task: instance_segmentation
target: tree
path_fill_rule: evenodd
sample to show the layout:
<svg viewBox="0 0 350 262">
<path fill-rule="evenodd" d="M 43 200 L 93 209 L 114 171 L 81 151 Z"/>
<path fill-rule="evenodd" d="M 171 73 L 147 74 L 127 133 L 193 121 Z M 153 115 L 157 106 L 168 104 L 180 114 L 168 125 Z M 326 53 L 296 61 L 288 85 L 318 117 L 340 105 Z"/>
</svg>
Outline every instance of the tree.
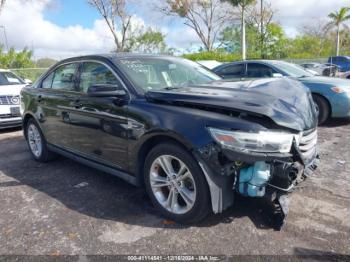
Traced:
<svg viewBox="0 0 350 262">
<path fill-rule="evenodd" d="M 50 58 L 41 58 L 36 61 L 36 67 L 43 68 L 48 68 L 52 66 L 53 65 L 58 62 L 57 60 Z"/>
<path fill-rule="evenodd" d="M 313 22 L 306 25 L 301 29 L 302 35 L 297 38 L 299 40 L 305 41 L 305 50 L 307 49 L 310 54 L 315 57 L 329 56 L 331 55 L 330 51 L 331 47 L 329 33 L 327 29 L 327 24 L 324 20 L 319 20 Z M 312 45 L 309 44 L 312 43 Z"/>
<path fill-rule="evenodd" d="M 232 9 L 229 5 L 222 4 L 220 0 L 166 0 L 166 4 L 160 8 L 162 12 L 168 15 L 173 15 L 181 17 L 185 20 L 184 24 L 194 30 L 200 39 L 205 49 L 209 51 L 213 49 L 213 46 L 217 38 L 218 34 L 229 20 L 232 19 L 233 14 Z"/>
<path fill-rule="evenodd" d="M 88 3 L 92 6 L 96 8 L 107 24 L 113 36 L 117 51 L 121 52 L 125 51 L 128 39 L 129 39 L 130 35 L 131 20 L 132 16 L 127 12 L 126 7 L 126 0 L 88 0 Z"/>
<path fill-rule="evenodd" d="M 274 22 L 273 21 L 273 17 L 275 13 L 275 11 L 272 7 L 271 3 L 267 1 L 260 0 L 260 6 L 257 4 L 247 8 L 246 23 L 248 26 L 257 28 L 257 34 L 260 40 L 260 45 L 259 49 L 260 49 L 261 58 L 266 58 L 266 42 L 268 31 L 269 25 Z"/>
<path fill-rule="evenodd" d="M 164 39 L 165 38 L 163 34 L 162 33 L 151 28 L 148 28 L 146 31 L 137 37 L 135 39 L 134 43 L 131 50 L 143 53 L 164 53 L 166 50 L 166 45 Z"/>
<path fill-rule="evenodd" d="M 0 46 L 0 67 L 3 68 L 25 68 L 34 67 L 34 61 L 33 63 L 32 58 L 33 53 L 32 51 L 26 48 L 25 48 L 21 51 L 17 52 L 14 48 L 10 48 L 10 50 L 6 53 L 4 52 L 3 47 L 4 46 Z"/>
<path fill-rule="evenodd" d="M 246 29 L 245 27 L 246 19 L 245 15 L 247 7 L 255 3 L 257 1 L 255 0 L 222 0 L 222 1 L 230 3 L 232 6 L 237 7 L 240 9 L 241 25 L 241 37 L 242 45 L 241 43 L 242 51 L 242 59 L 245 60 L 246 58 Z"/>
<path fill-rule="evenodd" d="M 350 9 L 350 8 L 346 7 L 342 7 L 339 11 L 333 12 L 328 15 L 328 16 L 332 21 L 328 24 L 328 28 L 336 28 L 337 37 L 336 50 L 336 55 L 339 56 L 340 48 L 340 33 L 341 27 L 345 27 L 347 26 L 343 23 L 346 22 L 348 20 L 350 20 L 350 16 L 348 13 Z"/>
</svg>

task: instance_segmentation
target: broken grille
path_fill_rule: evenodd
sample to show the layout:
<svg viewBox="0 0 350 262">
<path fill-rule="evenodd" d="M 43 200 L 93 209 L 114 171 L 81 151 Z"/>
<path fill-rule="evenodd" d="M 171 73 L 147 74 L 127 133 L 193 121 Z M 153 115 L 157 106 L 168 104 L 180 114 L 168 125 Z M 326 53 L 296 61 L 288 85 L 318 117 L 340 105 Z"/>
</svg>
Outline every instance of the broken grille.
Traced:
<svg viewBox="0 0 350 262">
<path fill-rule="evenodd" d="M 20 101 L 19 96 L 0 96 L 0 105 L 18 105 Z"/>
<path fill-rule="evenodd" d="M 306 162 L 308 162 L 313 159 L 316 153 L 317 137 L 318 137 L 317 133 L 317 129 L 313 129 L 313 130 L 304 131 L 302 136 L 300 140 L 299 149 L 303 158 Z"/>
</svg>

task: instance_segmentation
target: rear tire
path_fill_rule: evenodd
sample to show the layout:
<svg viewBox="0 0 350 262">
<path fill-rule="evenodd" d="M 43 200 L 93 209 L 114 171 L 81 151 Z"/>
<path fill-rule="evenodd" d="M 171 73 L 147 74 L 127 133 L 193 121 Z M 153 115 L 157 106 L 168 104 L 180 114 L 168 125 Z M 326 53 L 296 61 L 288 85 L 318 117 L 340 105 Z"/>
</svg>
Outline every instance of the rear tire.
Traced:
<svg viewBox="0 0 350 262">
<path fill-rule="evenodd" d="M 313 99 L 315 103 L 317 111 L 318 111 L 318 124 L 321 125 L 326 122 L 329 117 L 330 113 L 330 108 L 328 102 L 322 97 L 318 95 L 314 94 L 313 95 Z"/>
<path fill-rule="evenodd" d="M 150 151 L 146 158 L 144 168 L 144 178 L 146 190 L 153 204 L 161 213 L 165 217 L 177 222 L 185 224 L 198 222 L 202 220 L 209 214 L 211 205 L 209 189 L 204 175 L 200 167 L 191 154 L 181 147 L 171 143 L 164 143 L 156 146 Z"/>
<path fill-rule="evenodd" d="M 39 126 L 35 120 L 33 119 L 29 119 L 25 127 L 26 136 L 27 140 L 28 146 L 33 157 L 36 161 L 43 162 L 47 162 L 55 158 L 56 154 L 52 152 L 47 148 L 47 144 L 45 139 Z"/>
</svg>

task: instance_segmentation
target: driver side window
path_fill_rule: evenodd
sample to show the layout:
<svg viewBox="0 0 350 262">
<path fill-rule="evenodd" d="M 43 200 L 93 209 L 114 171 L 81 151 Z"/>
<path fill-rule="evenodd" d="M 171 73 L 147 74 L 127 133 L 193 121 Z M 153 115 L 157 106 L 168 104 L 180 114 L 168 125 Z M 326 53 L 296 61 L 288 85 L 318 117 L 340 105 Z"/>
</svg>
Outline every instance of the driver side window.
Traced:
<svg viewBox="0 0 350 262">
<path fill-rule="evenodd" d="M 83 63 L 80 77 L 79 90 L 80 92 L 87 93 L 88 89 L 93 86 L 112 86 L 116 89 L 114 90 L 118 90 L 122 89 L 121 85 L 119 81 L 115 76 L 112 71 L 102 64 L 95 62 L 87 62 Z"/>
</svg>

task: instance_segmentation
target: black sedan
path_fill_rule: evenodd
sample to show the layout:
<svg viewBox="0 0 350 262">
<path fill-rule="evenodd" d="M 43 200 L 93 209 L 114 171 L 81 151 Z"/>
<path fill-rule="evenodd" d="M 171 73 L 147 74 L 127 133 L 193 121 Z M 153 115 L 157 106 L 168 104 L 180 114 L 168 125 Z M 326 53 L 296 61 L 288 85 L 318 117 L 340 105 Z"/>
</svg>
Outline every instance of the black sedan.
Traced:
<svg viewBox="0 0 350 262">
<path fill-rule="evenodd" d="M 233 204 L 235 192 L 250 197 L 265 197 L 278 206 L 276 215 L 282 222 L 286 211 L 286 194 L 313 172 L 317 162 L 317 118 L 310 92 L 298 82 L 285 79 L 274 79 L 258 81 L 238 82 L 221 81 L 219 77 L 196 63 L 183 59 L 165 56 L 125 55 L 110 54 L 72 58 L 59 62 L 41 77 L 33 86 L 25 88 L 22 93 L 24 131 L 31 153 L 36 160 L 45 162 L 52 159 L 58 153 L 117 176 L 135 185 L 144 186 L 154 204 L 164 216 L 179 222 L 187 223 L 201 220 L 210 212 L 219 213 Z"/>
</svg>

